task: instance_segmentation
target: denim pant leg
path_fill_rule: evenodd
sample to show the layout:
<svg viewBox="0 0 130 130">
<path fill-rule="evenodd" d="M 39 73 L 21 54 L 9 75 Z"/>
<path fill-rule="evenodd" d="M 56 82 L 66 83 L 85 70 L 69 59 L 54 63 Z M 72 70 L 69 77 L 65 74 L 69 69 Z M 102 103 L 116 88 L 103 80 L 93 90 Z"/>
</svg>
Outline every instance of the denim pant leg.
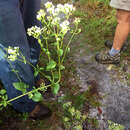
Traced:
<svg viewBox="0 0 130 130">
<path fill-rule="evenodd" d="M 31 27 L 36 25 L 37 26 L 41 26 L 40 22 L 36 19 L 37 12 L 40 10 L 40 6 L 41 0 L 24 0 L 23 7 L 23 17 L 25 29 L 27 32 L 27 29 Z M 27 34 L 27 37 L 30 49 L 31 54 L 31 58 L 30 62 L 35 66 L 37 65 L 40 53 L 40 45 L 39 45 L 37 40 L 35 38 L 31 37 L 30 38 Z M 39 80 L 39 76 L 35 78 L 35 81 Z"/>
<path fill-rule="evenodd" d="M 15 73 L 11 71 L 11 67 L 3 56 L 5 52 L 4 51 L 3 52 L 4 48 L 8 48 L 10 46 L 15 46 L 19 47 L 21 51 L 28 61 L 30 60 L 30 50 L 27 39 L 21 14 L 19 7 L 19 1 L 17 0 L 1 0 L 0 3 L 0 80 L 2 80 L 2 82 L 6 90 L 7 90 L 8 98 L 11 99 L 21 94 L 21 92 L 17 90 L 13 87 L 13 83 L 19 81 Z M 28 90 L 28 91 L 32 90 L 32 86 L 34 85 L 34 78 L 31 67 L 27 64 L 25 64 L 21 62 L 15 61 L 17 62 L 12 62 L 13 66 L 16 70 L 18 70 L 19 75 L 22 81 L 23 82 L 24 82 L 30 86 Z M 21 112 L 31 112 L 34 108 L 37 103 L 36 103 L 31 100 L 26 96 L 24 96 L 24 97 L 12 102 L 13 107 L 18 111 Z"/>
<path fill-rule="evenodd" d="M 30 0 L 32 1 L 28 0 L 24 0 L 23 9 L 23 17 L 25 30 L 27 31 L 27 29 L 31 27 L 36 25 L 37 26 L 41 26 L 40 22 L 36 19 L 37 12 L 40 10 L 40 6 L 41 0 Z M 39 58 L 40 52 L 40 45 L 39 45 L 37 40 L 35 38 L 31 37 L 30 37 L 27 35 L 28 42 L 30 47 L 31 53 L 31 63 L 35 66 L 37 63 Z"/>
<path fill-rule="evenodd" d="M 5 54 L 3 45 L 0 44 L 0 66 L 1 64 L 0 71 L 0 79 L 1 79 L 4 86 L 7 92 L 8 98 L 8 100 L 12 99 L 22 94 L 22 93 L 14 88 L 13 83 L 18 82 L 20 82 L 17 76 L 13 71 L 12 73 L 12 67 L 16 70 L 20 72 L 18 72 L 19 78 L 20 78 L 22 82 L 23 82 L 30 86 L 29 87 L 27 91 L 31 91 L 32 89 L 33 84 L 34 86 L 34 80 L 32 72 L 32 70 L 31 70 L 29 65 L 27 64 L 25 64 L 21 62 L 16 61 L 14 62 L 9 62 L 11 63 L 11 67 L 8 61 L 7 63 L 7 58 L 6 60 L 4 56 Z M 24 97 L 18 99 L 10 103 L 13 105 L 14 109 L 15 109 L 20 112 L 31 112 L 34 108 L 37 103 L 33 102 L 32 100 L 28 99 L 28 96 L 24 96 Z"/>
</svg>

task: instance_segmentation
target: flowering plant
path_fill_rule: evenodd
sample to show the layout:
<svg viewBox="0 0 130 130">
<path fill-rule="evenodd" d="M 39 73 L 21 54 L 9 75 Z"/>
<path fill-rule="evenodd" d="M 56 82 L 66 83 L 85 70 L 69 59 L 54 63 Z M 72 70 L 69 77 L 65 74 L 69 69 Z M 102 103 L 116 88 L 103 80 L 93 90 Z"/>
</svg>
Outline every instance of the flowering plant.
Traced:
<svg viewBox="0 0 130 130">
<path fill-rule="evenodd" d="M 24 83 L 14 83 L 14 87 L 19 90 L 22 91 L 23 95 L 19 95 L 21 96 L 15 98 L 8 101 L 6 102 L 8 103 L 19 98 L 23 96 L 28 95 L 31 100 L 37 101 L 41 100 L 42 95 L 40 94 L 39 90 L 44 92 L 45 91 L 47 87 L 51 87 L 52 89 L 53 94 L 57 94 L 60 88 L 61 75 L 61 71 L 65 69 L 64 65 L 63 65 L 66 55 L 70 50 L 69 46 L 74 36 L 80 33 L 81 29 L 78 28 L 79 22 L 80 24 L 80 19 L 78 18 L 74 19 L 73 23 L 75 27 L 71 28 L 71 24 L 69 20 L 75 9 L 72 4 L 67 4 L 61 5 L 63 4 L 59 4 L 56 6 L 51 3 L 53 2 L 47 2 L 45 5 L 46 10 L 41 9 L 38 13 L 37 16 L 37 20 L 39 20 L 40 21 L 42 26 L 40 27 L 34 26 L 28 29 L 27 34 L 28 32 L 28 35 L 33 37 L 37 39 L 39 44 L 41 48 L 41 55 L 45 56 L 46 58 L 43 66 L 41 66 L 41 67 L 37 65 L 36 67 L 33 66 L 35 73 L 34 71 L 34 76 L 36 76 L 40 73 L 45 78 L 49 81 L 50 85 L 45 86 L 45 84 L 41 84 L 39 88 L 35 88 L 31 91 L 27 93 L 26 88 L 29 86 Z M 30 64 L 23 55 L 19 52 L 19 48 L 17 47 L 9 47 L 8 50 L 9 55 L 7 56 L 8 60 L 12 61 L 19 60 L 25 63 L 26 65 L 26 63 Z M 64 39 L 66 35 L 69 31 L 71 35 L 70 39 L 67 44 L 64 44 Z M 50 39 L 53 39 L 53 42 L 50 43 Z M 0 101 L 0 106 L 4 105 Z M 61 17 L 62 14 L 62 19 Z"/>
<path fill-rule="evenodd" d="M 51 73 L 51 74 L 44 76 L 51 82 L 52 86 L 52 89 L 54 94 L 57 94 L 60 87 L 59 82 L 60 84 L 61 76 L 61 71 L 66 68 L 63 65 L 64 60 L 67 53 L 70 49 L 69 46 L 72 40 L 76 34 L 80 33 L 81 30 L 77 28 L 80 22 L 80 19 L 76 17 L 73 23 L 75 26 L 75 28 L 71 28 L 70 26 L 70 22 L 69 21 L 70 17 L 75 10 L 75 9 L 73 6 L 73 5 L 67 3 L 63 5 L 61 4 L 59 4 L 56 6 L 53 5 L 52 2 L 47 2 L 45 5 L 46 11 L 42 9 L 38 12 L 37 19 L 41 22 L 42 26 L 42 28 L 35 26 L 29 29 L 28 30 L 28 35 L 31 36 L 35 37 L 38 41 L 41 47 L 42 53 L 46 55 L 48 59 L 48 64 L 47 62 L 43 69 L 46 71 L 52 72 Z M 65 35 L 70 31 L 72 35 L 68 44 L 64 44 L 64 41 Z M 53 39 L 53 43 L 49 43 L 49 39 Z M 60 17 L 63 13 L 64 14 L 62 18 Z M 53 52 L 57 52 L 54 54 Z M 54 51 L 52 52 L 51 49 L 52 50 Z"/>
</svg>

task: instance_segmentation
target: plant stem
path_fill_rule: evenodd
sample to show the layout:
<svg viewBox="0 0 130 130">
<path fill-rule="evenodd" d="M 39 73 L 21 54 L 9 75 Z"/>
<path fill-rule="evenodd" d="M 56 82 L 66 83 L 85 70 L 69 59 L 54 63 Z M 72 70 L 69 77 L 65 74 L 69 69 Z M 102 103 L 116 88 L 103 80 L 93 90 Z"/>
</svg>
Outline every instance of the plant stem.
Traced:
<svg viewBox="0 0 130 130">
<path fill-rule="evenodd" d="M 71 42 L 75 35 L 78 28 L 78 27 L 77 25 L 74 33 L 73 33 L 65 49 L 65 51 L 63 57 L 61 61 L 62 64 L 64 60 L 67 52 L 67 50 Z"/>
<path fill-rule="evenodd" d="M 21 80 L 18 74 L 18 73 L 14 68 L 9 60 L 7 58 L 7 61 L 12 69 L 12 70 L 16 75 L 19 81 L 21 82 Z"/>
<path fill-rule="evenodd" d="M 16 97 L 7 101 L 7 104 L 9 104 L 9 103 L 22 97 L 32 93 L 39 90 L 42 90 L 45 86 L 38 88 L 34 90 L 30 91 L 26 93 Z M 51 86 L 52 85 L 48 85 L 46 86 L 47 88 Z M 0 104 L 1 107 L 3 105 L 1 104 Z"/>
</svg>

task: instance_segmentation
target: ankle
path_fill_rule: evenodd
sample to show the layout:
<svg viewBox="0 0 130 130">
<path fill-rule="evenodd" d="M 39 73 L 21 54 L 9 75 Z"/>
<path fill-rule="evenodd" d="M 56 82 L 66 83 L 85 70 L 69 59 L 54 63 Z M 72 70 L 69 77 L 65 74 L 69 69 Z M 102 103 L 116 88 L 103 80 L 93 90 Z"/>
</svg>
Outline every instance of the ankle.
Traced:
<svg viewBox="0 0 130 130">
<path fill-rule="evenodd" d="M 111 56 L 115 56 L 116 54 L 120 53 L 120 49 L 116 49 L 112 47 L 110 51 L 109 52 L 110 57 Z"/>
</svg>

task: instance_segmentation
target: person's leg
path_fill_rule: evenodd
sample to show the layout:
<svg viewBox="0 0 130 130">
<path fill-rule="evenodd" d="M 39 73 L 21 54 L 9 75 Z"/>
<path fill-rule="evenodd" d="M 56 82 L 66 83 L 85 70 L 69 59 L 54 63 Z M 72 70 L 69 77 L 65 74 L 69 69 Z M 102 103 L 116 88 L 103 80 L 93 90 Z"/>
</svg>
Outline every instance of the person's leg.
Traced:
<svg viewBox="0 0 130 130">
<path fill-rule="evenodd" d="M 117 19 L 118 25 L 117 25 L 115 34 L 112 48 L 109 52 L 110 55 L 113 56 L 117 54 L 118 53 L 120 53 L 120 51 L 123 46 L 123 43 L 124 45 L 126 39 L 127 39 L 130 29 L 130 11 L 120 10 L 118 8 L 117 13 Z"/>
<path fill-rule="evenodd" d="M 32 27 L 33 26 L 41 26 L 40 22 L 36 19 L 37 12 L 40 10 L 40 6 L 41 2 L 40 0 L 24 0 L 23 7 L 23 16 L 24 26 L 27 33 L 27 29 Z M 40 53 L 40 45 L 38 43 L 37 39 L 34 38 L 27 35 L 27 37 L 30 49 L 31 55 L 31 62 L 35 67 L 38 62 L 39 57 Z"/>
<path fill-rule="evenodd" d="M 117 10 L 117 20 L 118 24 L 116 28 L 115 36 L 114 37 L 113 48 L 116 50 L 120 50 L 122 47 L 124 43 L 127 38 L 130 31 L 130 11 L 121 10 Z"/>
<path fill-rule="evenodd" d="M 21 93 L 21 92 L 15 89 L 13 85 L 14 82 L 19 82 L 19 79 L 20 77 L 21 81 L 29 85 L 28 91 L 31 91 L 33 86 L 34 86 L 34 78 L 31 66 L 28 64 L 24 64 L 24 63 L 17 60 L 15 62 L 11 62 L 12 65 L 15 70 L 17 70 L 19 76 L 19 78 L 18 78 L 16 74 L 12 71 L 12 67 L 10 65 L 7 61 L 7 60 L 4 56 L 5 52 L 6 54 L 5 48 L 7 48 L 10 46 L 15 47 L 19 47 L 21 52 L 25 56 L 28 61 L 30 60 L 30 48 L 29 48 L 27 39 L 24 26 L 23 21 L 21 14 L 18 0 L 1 0 L 0 3 L 0 66 L 0 81 L 1 79 L 4 86 L 7 91 L 8 97 L 9 100 L 22 94 Z M 23 97 L 11 102 L 14 108 L 15 109 L 20 112 L 30 112 L 29 117 L 33 118 L 34 119 L 38 119 L 42 118 L 46 116 L 50 116 L 51 112 L 48 108 L 43 105 L 39 105 L 41 104 L 35 102 L 28 98 L 28 96 L 25 96 Z"/>
<path fill-rule="evenodd" d="M 4 58 L 2 54 L 4 54 L 3 52 L 4 48 L 8 48 L 10 46 L 15 46 L 20 48 L 20 50 L 26 58 L 28 61 L 30 58 L 30 52 L 28 44 L 24 27 L 21 15 L 19 8 L 19 1 L 17 0 L 13 0 L 9 1 L 1 0 L 0 3 L 0 51 L 1 49 L 0 58 L 0 80 L 2 80 L 4 86 L 7 91 L 8 97 L 10 99 L 11 99 L 17 96 L 21 95 L 21 92 L 15 89 L 13 85 L 14 82 L 19 82 L 18 78 L 12 70 L 6 59 Z M 32 71 L 30 66 L 21 62 L 15 61 L 17 62 L 12 62 L 14 69 L 18 70 L 18 73 L 22 82 L 24 82 L 29 85 L 29 87 L 28 91 L 30 91 L 32 90 L 32 86 L 34 86 L 34 79 Z M 24 96 L 24 97 L 12 102 L 13 107 L 18 111 L 21 112 L 30 112 L 33 110 L 37 103 L 34 102 L 27 97 L 29 96 Z"/>
<path fill-rule="evenodd" d="M 130 11 L 121 10 L 117 10 L 117 20 L 118 24 L 116 28 L 116 32 L 115 33 L 113 45 L 110 51 L 108 52 L 110 53 L 104 54 L 97 54 L 96 57 L 95 56 L 97 62 L 105 64 L 116 64 L 120 62 L 120 51 L 128 36 L 130 29 Z"/>
<path fill-rule="evenodd" d="M 29 65 L 26 65 L 16 61 L 14 62 L 9 62 L 13 65 L 11 67 L 8 61 L 7 63 L 7 61 L 4 56 L 7 53 L 5 52 L 4 51 L 5 47 L 1 44 L 0 45 L 0 66 L 1 64 L 0 71 L 0 79 L 2 82 L 7 92 L 8 98 L 8 100 L 12 99 L 22 94 L 20 91 L 16 90 L 14 86 L 13 87 L 13 83 L 18 82 L 20 82 L 19 79 L 20 78 L 22 82 L 27 83 L 25 84 L 29 85 L 28 91 L 31 91 L 32 89 L 32 87 L 34 84 L 33 80 L 34 81 L 31 69 L 30 69 Z M 18 99 L 12 102 L 11 103 L 14 109 L 20 112 L 31 112 L 35 107 L 37 103 L 33 102 L 32 100 L 28 99 L 28 96 L 24 96 L 24 97 Z M 18 77 L 12 70 L 13 68 L 19 71 L 18 73 L 19 77 L 18 79 Z"/>
<path fill-rule="evenodd" d="M 22 5 L 22 12 L 24 24 L 24 26 L 27 33 L 27 29 L 32 27 L 33 26 L 41 26 L 40 22 L 36 19 L 37 12 L 40 10 L 40 6 L 41 2 L 40 0 L 23 0 Z M 30 56 L 31 56 L 30 60 L 31 64 L 35 67 L 37 64 L 39 59 L 40 53 L 40 45 L 38 43 L 37 39 L 34 38 L 27 35 L 27 37 L 30 49 Z M 35 83 L 36 83 L 40 80 L 40 76 L 38 75 L 35 79 Z M 33 72 L 33 67 L 32 70 Z"/>
</svg>

